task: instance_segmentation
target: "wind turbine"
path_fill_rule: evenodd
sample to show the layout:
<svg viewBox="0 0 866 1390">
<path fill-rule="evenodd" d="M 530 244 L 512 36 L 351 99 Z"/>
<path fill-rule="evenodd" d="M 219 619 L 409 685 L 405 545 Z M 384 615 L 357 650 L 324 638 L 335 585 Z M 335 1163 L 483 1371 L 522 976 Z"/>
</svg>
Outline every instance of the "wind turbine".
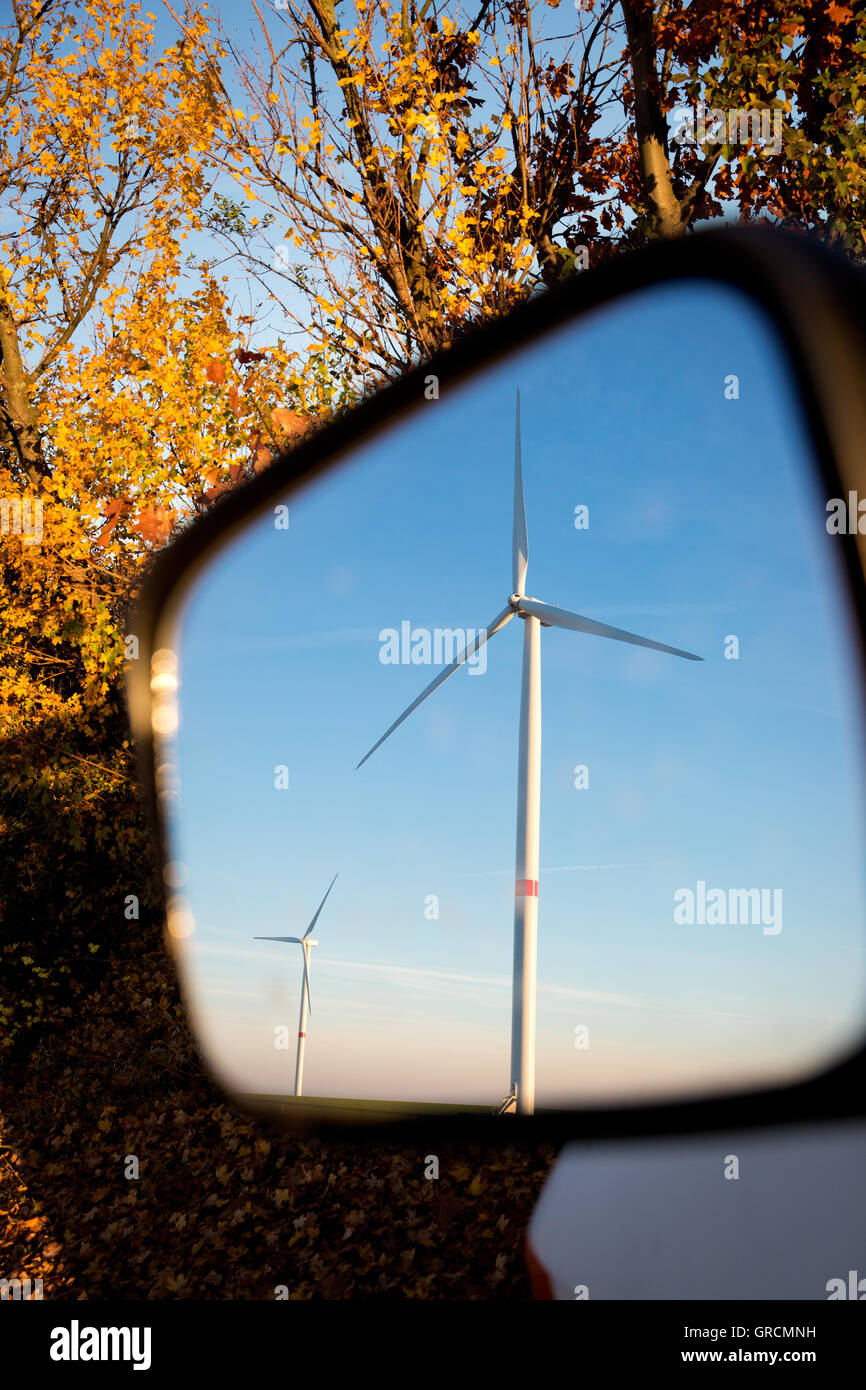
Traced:
<svg viewBox="0 0 866 1390">
<path fill-rule="evenodd" d="M 498 1109 L 526 1114 L 534 1113 L 536 981 L 540 811 L 541 708 L 540 701 L 540 629 L 547 626 L 609 638 L 696 661 L 703 658 L 525 596 L 525 584 L 528 562 L 528 544 L 521 460 L 520 399 L 518 390 L 516 404 L 512 562 L 512 591 L 506 606 L 412 702 L 357 764 L 359 769 L 410 714 L 491 637 L 516 616 L 524 620 L 522 680 L 519 732 L 511 1053 L 511 1091 Z"/>
<path fill-rule="evenodd" d="M 302 1086 L 306 1031 L 306 1021 L 308 1009 L 311 1015 L 309 980 L 310 947 L 318 946 L 319 942 L 309 939 L 338 874 L 335 874 L 314 916 L 302 938 L 286 936 L 257 936 L 253 939 L 277 941 L 302 945 L 304 960 L 304 966 L 301 996 L 294 1093 L 297 1097 L 302 1095 Z"/>
</svg>

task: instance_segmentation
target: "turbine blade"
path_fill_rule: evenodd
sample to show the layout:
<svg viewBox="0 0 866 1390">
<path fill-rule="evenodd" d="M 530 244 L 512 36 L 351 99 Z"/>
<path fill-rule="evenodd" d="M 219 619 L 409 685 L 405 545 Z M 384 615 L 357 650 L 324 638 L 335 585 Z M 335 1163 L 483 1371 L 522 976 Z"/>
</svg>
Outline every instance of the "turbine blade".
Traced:
<svg viewBox="0 0 866 1390">
<path fill-rule="evenodd" d="M 311 1016 L 312 1011 L 311 1006 L 311 997 L 308 966 L 307 959 L 307 952 L 304 950 L 304 978 L 306 983 L 307 995 L 307 1010 Z"/>
<path fill-rule="evenodd" d="M 301 944 L 301 938 L 278 936 L 256 936 L 252 939 L 260 939 Z"/>
<path fill-rule="evenodd" d="M 324 905 L 338 875 L 337 872 L 332 880 L 317 910 L 304 935 L 303 941 L 307 939 L 313 930 Z"/>
<path fill-rule="evenodd" d="M 519 607 L 521 612 L 537 617 L 544 623 L 556 627 L 609 638 L 667 653 L 695 661 L 703 661 L 702 657 L 587 618 L 533 599 L 521 599 Z"/>
<path fill-rule="evenodd" d="M 411 713 L 439 686 L 488 640 L 506 624 L 514 615 L 514 610 L 510 607 L 501 612 L 486 629 L 482 629 L 479 633 L 448 666 L 444 667 L 435 678 L 403 712 L 364 756 L 356 766 L 357 771 Z"/>
<path fill-rule="evenodd" d="M 514 481 L 514 497 L 512 567 L 513 592 L 521 596 L 525 594 L 525 581 L 528 564 L 528 542 L 522 472 L 520 414 L 520 397 L 518 389 L 516 406 Z"/>
</svg>

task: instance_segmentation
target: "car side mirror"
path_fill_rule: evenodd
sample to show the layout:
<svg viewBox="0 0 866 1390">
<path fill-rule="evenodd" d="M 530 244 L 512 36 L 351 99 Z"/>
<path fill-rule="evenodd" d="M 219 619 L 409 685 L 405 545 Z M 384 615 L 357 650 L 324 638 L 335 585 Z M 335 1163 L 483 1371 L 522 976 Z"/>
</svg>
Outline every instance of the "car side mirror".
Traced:
<svg viewBox="0 0 866 1390">
<path fill-rule="evenodd" d="M 862 277 L 825 252 L 783 234 L 737 230 L 663 243 L 575 279 L 462 338 L 449 350 L 315 431 L 209 510 L 156 559 L 135 619 L 141 657 L 129 667 L 129 708 L 162 849 L 168 939 L 201 1052 L 223 1086 L 243 1103 L 301 1129 L 415 1120 L 505 1143 L 528 1124 L 563 1138 L 653 1107 L 780 1093 L 842 1066 L 864 1066 L 863 686 L 866 376 Z"/>
</svg>

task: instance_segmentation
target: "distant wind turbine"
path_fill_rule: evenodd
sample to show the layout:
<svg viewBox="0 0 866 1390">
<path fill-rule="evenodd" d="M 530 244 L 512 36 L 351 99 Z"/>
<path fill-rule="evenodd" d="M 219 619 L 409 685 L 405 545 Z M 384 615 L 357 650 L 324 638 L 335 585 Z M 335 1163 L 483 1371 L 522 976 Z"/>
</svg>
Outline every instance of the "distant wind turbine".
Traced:
<svg viewBox="0 0 866 1390">
<path fill-rule="evenodd" d="M 302 938 L 283 936 L 257 936 L 253 939 L 285 942 L 302 945 L 304 964 L 301 996 L 294 1096 L 302 1096 L 302 1086 L 306 1031 L 306 1021 L 308 1009 L 311 1015 L 309 980 L 310 947 L 318 946 L 319 942 L 309 939 L 338 874 L 335 874 L 314 916 Z"/>
<path fill-rule="evenodd" d="M 358 763 L 360 768 L 412 712 L 490 638 L 516 615 L 525 621 L 519 737 L 511 1059 L 511 1090 L 499 1109 L 528 1114 L 534 1113 L 536 980 L 540 804 L 541 707 L 540 702 L 540 627 L 555 627 L 609 638 L 696 661 L 703 658 L 525 596 L 525 584 L 528 562 L 528 544 L 521 460 L 520 397 L 517 391 L 515 437 L 512 593 L 506 606 L 423 691 L 394 722 Z"/>
</svg>

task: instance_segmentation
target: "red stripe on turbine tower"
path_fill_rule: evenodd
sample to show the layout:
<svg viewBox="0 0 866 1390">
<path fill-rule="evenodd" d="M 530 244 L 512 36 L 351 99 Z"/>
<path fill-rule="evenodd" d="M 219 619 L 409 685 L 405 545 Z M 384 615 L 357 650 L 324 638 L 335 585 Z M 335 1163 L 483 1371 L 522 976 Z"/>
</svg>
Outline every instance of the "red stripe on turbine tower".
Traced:
<svg viewBox="0 0 866 1390">
<path fill-rule="evenodd" d="M 298 1037 L 301 1038 L 305 1038 L 306 1035 L 305 1032 L 299 1032 Z"/>
<path fill-rule="evenodd" d="M 515 892 L 516 896 L 531 896 L 538 897 L 538 881 L 529 879 L 517 879 Z"/>
</svg>

